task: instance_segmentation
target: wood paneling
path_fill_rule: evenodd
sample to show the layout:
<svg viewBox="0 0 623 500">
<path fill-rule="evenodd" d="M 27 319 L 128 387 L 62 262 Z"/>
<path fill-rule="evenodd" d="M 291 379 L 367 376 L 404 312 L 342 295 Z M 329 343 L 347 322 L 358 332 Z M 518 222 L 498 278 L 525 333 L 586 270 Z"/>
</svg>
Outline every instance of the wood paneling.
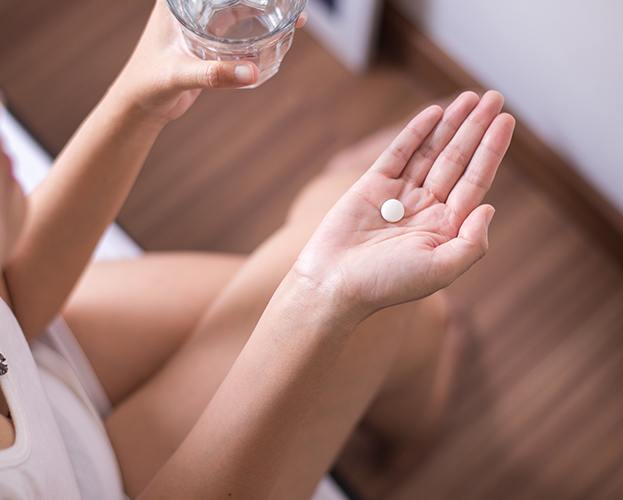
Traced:
<svg viewBox="0 0 623 500">
<path fill-rule="evenodd" d="M 404 499 L 623 499 L 623 400 L 620 396 L 623 365 L 623 283 L 616 239 L 604 240 L 586 227 L 604 227 L 604 219 L 570 208 L 578 193 L 561 181 L 558 195 L 546 189 L 525 156 L 515 154 L 506 162 L 489 199 L 498 209 L 492 230 L 490 255 L 450 289 L 455 299 L 473 317 L 474 329 L 443 437 L 414 469 L 394 497 Z M 279 77 L 255 92 L 223 91 L 206 94 L 189 115 L 170 127 L 158 142 L 120 217 L 123 226 L 148 250 L 185 249 L 249 252 L 279 225 L 294 194 L 336 151 L 375 129 L 407 117 L 416 108 L 456 90 L 457 80 L 430 65 L 430 59 L 412 53 L 409 57 L 421 62 L 415 74 L 390 43 L 371 72 L 363 77 L 352 76 L 305 33 L 300 33 Z M 0 4 L 0 82 L 14 111 L 51 152 L 57 153 L 123 64 L 147 16 L 151 1 L 5 0 Z"/>
</svg>

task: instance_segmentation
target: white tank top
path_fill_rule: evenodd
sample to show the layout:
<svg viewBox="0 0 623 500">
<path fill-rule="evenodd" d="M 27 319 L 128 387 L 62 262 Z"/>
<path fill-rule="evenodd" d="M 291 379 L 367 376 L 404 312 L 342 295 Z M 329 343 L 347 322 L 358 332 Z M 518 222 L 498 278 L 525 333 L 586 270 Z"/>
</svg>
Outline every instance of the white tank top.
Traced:
<svg viewBox="0 0 623 500">
<path fill-rule="evenodd" d="M 56 499 L 115 500 L 124 498 L 118 466 L 102 423 L 86 397 L 70 368 L 58 354 L 46 346 L 39 343 L 34 349 L 35 358 L 12 312 L 4 302 L 0 299 L 0 351 L 6 358 L 8 372 L 0 377 L 0 384 L 12 416 L 16 437 L 12 447 L 0 451 L 0 499 Z"/>
</svg>

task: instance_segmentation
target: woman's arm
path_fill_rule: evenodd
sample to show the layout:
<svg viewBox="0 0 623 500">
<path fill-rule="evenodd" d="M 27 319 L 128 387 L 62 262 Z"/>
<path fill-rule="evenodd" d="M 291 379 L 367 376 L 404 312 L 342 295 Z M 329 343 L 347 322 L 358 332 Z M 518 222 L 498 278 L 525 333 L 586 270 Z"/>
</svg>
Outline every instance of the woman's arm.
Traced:
<svg viewBox="0 0 623 500">
<path fill-rule="evenodd" d="M 272 498 L 286 461 L 297 455 L 293 450 L 310 422 L 316 421 L 326 409 L 318 404 L 331 380 L 341 353 L 354 336 L 355 326 L 376 310 L 427 296 L 451 283 L 485 254 L 493 207 L 481 204 L 511 140 L 515 122 L 511 116 L 500 113 L 503 102 L 500 93 L 488 92 L 456 133 L 449 133 L 440 108 L 430 107 L 415 118 L 361 179 L 345 194 L 325 217 L 272 299 L 244 349 L 191 433 L 139 498 L 145 499 Z M 379 211 L 383 202 L 396 197 L 405 207 L 405 218 L 394 224 L 384 222 Z M 416 153 L 428 136 L 443 142 L 438 157 Z"/>
<path fill-rule="evenodd" d="M 131 59 L 104 98 L 83 124 L 58 158 L 49 176 L 31 197 L 31 204 L 23 235 L 6 269 L 6 279 L 13 308 L 28 339 L 38 335 L 59 311 L 81 274 L 103 232 L 116 216 L 125 200 L 157 136 L 168 122 L 182 115 L 192 104 L 202 89 L 210 87 L 230 87 L 248 84 L 256 80 L 259 70 L 251 63 L 218 63 L 201 61 L 185 53 L 178 40 L 178 29 L 168 12 L 164 0 L 158 0 L 146 29 Z"/>
<path fill-rule="evenodd" d="M 268 499 L 284 465 L 282 461 L 291 459 L 284 451 L 306 431 L 306 422 L 314 417 L 314 409 L 318 406 L 316 399 L 326 385 L 331 383 L 330 377 L 339 356 L 361 318 L 355 310 L 350 310 L 335 290 L 321 288 L 291 272 L 276 292 L 249 340 L 208 407 L 182 445 L 139 498 L 144 499 L 202 499 L 207 498 Z"/>
<path fill-rule="evenodd" d="M 13 308 L 27 337 L 31 339 L 38 334 L 58 312 L 82 272 L 103 232 L 115 217 L 126 197 L 161 127 L 144 120 L 121 106 L 108 95 L 90 115 L 58 159 L 48 177 L 32 196 L 23 234 L 5 273 Z"/>
</svg>

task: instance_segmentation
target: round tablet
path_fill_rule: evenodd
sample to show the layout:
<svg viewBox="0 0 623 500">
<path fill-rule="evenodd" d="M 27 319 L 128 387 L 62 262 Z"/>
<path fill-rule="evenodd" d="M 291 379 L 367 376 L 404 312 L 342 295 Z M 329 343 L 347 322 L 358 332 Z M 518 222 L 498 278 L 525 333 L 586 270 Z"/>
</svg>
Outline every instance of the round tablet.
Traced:
<svg viewBox="0 0 623 500">
<path fill-rule="evenodd" d="M 387 222 L 394 223 L 398 222 L 404 218 L 405 213 L 405 209 L 403 204 L 399 200 L 395 199 L 392 199 L 385 201 L 381 208 L 381 215 Z"/>
</svg>

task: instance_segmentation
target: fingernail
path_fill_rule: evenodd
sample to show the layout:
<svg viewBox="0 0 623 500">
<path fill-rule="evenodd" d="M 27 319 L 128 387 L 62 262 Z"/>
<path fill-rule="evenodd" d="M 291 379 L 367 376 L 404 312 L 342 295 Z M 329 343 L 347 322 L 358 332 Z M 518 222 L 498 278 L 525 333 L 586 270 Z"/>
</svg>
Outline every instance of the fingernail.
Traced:
<svg viewBox="0 0 623 500">
<path fill-rule="evenodd" d="M 244 84 L 249 84 L 253 83 L 254 79 L 254 70 L 248 65 L 237 65 L 234 70 L 234 77 L 237 83 Z"/>
<path fill-rule="evenodd" d="M 489 213 L 487 217 L 487 227 L 489 227 L 491 223 L 496 211 L 494 207 Z"/>
</svg>

